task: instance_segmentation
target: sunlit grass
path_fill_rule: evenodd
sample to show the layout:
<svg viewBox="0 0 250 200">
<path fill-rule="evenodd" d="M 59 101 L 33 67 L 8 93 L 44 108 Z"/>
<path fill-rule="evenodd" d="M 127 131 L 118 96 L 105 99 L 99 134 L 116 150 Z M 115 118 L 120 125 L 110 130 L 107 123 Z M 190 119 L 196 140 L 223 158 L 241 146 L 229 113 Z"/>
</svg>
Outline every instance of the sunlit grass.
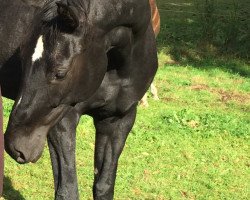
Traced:
<svg viewBox="0 0 250 200">
<path fill-rule="evenodd" d="M 195 42 L 200 36 L 198 24 L 193 22 L 191 13 L 173 13 L 160 10 L 162 15 L 162 28 L 158 40 L 158 44 L 160 48 L 159 57 L 160 68 L 155 79 L 156 85 L 159 91 L 160 101 L 155 101 L 149 98 L 149 108 L 139 107 L 135 125 L 129 136 L 124 150 L 120 159 L 115 191 L 115 200 L 150 200 L 185 199 L 214 200 L 218 199 L 245 200 L 250 198 L 250 66 L 246 61 L 226 56 L 210 57 L 205 54 L 203 58 L 196 49 Z M 5 153 L 5 165 L 4 198 L 11 200 L 52 200 L 54 194 L 51 165 L 47 146 L 42 157 L 36 164 L 19 165 Z M 94 131 L 91 117 L 83 116 L 77 129 L 77 163 L 79 188 L 81 200 L 92 199 L 93 165 L 94 137 Z M 178 11 L 184 11 L 193 12 L 193 2 L 180 0 L 179 2 Z M 4 126 L 6 126 L 11 107 L 13 102 L 4 99 Z M 158 0 L 158 2 L 162 9 L 173 9 L 177 6 L 169 1 Z"/>
<path fill-rule="evenodd" d="M 249 141 L 250 125 L 250 100 L 249 95 L 250 79 L 233 73 L 227 72 L 220 68 L 202 69 L 191 66 L 177 66 L 165 64 L 161 66 L 156 77 L 155 81 L 159 91 L 160 101 L 149 100 L 150 107 L 146 109 L 139 107 L 136 123 L 129 137 L 124 151 L 120 159 L 116 189 L 116 199 L 180 199 L 184 198 L 193 199 L 248 199 L 250 193 L 249 189 L 250 167 Z M 7 155 L 5 155 L 5 178 L 4 196 L 8 199 L 36 199 L 46 200 L 53 199 L 53 184 L 48 149 L 46 148 L 42 157 L 37 164 L 18 165 Z M 94 132 L 91 117 L 83 117 L 77 129 L 77 163 L 80 194 L 83 200 L 92 198 L 93 164 Z M 4 99 L 4 120 L 6 124 L 11 104 L 9 100 Z"/>
</svg>

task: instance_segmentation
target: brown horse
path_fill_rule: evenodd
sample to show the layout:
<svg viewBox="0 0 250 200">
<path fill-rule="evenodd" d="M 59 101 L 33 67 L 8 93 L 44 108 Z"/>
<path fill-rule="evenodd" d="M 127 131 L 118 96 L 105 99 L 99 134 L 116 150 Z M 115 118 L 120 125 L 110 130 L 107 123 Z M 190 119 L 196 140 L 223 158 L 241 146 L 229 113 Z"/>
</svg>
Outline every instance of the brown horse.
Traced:
<svg viewBox="0 0 250 200">
<path fill-rule="evenodd" d="M 149 0 L 151 8 L 151 20 L 153 28 L 155 35 L 156 38 L 159 33 L 160 29 L 160 18 L 159 11 L 157 7 L 156 2 L 155 0 Z M 153 97 L 155 100 L 159 100 L 158 93 L 157 89 L 154 83 L 152 83 L 150 87 L 150 92 L 152 93 Z M 147 93 L 145 93 L 145 94 L 140 102 L 140 104 L 144 107 L 148 107 L 149 105 L 147 99 Z"/>
</svg>

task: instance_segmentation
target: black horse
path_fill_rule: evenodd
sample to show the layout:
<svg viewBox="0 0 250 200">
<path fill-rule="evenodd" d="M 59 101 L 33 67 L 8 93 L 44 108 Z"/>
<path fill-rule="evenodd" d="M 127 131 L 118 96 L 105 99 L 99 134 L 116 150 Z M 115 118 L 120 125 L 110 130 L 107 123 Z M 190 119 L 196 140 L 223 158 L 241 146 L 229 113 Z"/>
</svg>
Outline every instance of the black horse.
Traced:
<svg viewBox="0 0 250 200">
<path fill-rule="evenodd" d="M 47 136 L 50 151 L 55 182 L 55 199 L 78 199 L 78 193 L 75 163 L 75 131 L 81 115 L 87 114 L 93 117 L 96 130 L 94 184 L 93 191 L 94 199 L 113 199 L 116 172 L 119 158 L 122 151 L 127 137 L 134 123 L 136 114 L 136 106 L 150 85 L 157 70 L 157 60 L 155 40 L 150 18 L 150 6 L 148 0 L 75 0 L 59 1 L 51 0 L 46 3 L 41 12 L 37 14 L 30 26 L 29 31 L 20 48 L 20 55 L 23 71 L 20 91 L 12 111 L 5 136 L 5 149 L 18 163 L 36 162 L 41 155 Z"/>
</svg>

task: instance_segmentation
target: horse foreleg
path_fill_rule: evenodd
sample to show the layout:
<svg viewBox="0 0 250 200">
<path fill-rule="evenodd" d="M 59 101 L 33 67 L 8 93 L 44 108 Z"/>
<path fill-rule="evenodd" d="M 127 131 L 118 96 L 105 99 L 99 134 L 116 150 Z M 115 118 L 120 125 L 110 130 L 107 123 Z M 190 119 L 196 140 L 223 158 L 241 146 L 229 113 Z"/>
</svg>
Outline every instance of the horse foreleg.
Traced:
<svg viewBox="0 0 250 200">
<path fill-rule="evenodd" d="M 157 89 L 154 83 L 152 83 L 150 87 L 150 89 L 154 99 L 157 100 L 159 100 L 158 93 Z"/>
<path fill-rule="evenodd" d="M 69 111 L 66 115 L 50 132 L 48 136 L 48 143 L 51 159 L 54 178 L 55 194 L 55 200 L 78 200 L 79 198 L 77 182 L 76 168 L 75 163 L 75 141 L 76 127 L 78 123 L 79 119 L 79 115 L 73 111 Z"/>
<path fill-rule="evenodd" d="M 149 106 L 148 102 L 147 98 L 148 100 L 147 95 L 148 95 L 147 92 L 146 92 L 140 102 L 140 105 L 144 107 L 148 107 Z"/>
<path fill-rule="evenodd" d="M 119 157 L 124 147 L 126 139 L 134 123 L 136 114 L 136 107 L 132 107 L 128 113 L 121 117 L 113 117 L 100 120 L 101 119 L 94 119 L 96 131 L 95 154 L 94 171 L 94 178 L 93 195 L 95 200 L 109 200 L 113 199 L 114 193 L 114 188 L 117 168 L 118 162 Z"/>
</svg>

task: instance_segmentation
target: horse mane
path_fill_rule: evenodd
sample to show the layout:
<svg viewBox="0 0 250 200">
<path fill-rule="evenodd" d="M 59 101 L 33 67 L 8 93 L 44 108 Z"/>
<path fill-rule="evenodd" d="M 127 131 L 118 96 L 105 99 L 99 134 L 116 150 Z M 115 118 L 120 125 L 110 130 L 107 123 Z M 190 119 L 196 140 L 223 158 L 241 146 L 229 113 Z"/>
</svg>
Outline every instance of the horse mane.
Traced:
<svg viewBox="0 0 250 200">
<path fill-rule="evenodd" d="M 69 6 L 74 7 L 77 11 L 78 9 L 79 14 L 87 16 L 87 14 L 89 11 L 89 0 L 47 0 L 44 5 L 41 12 L 41 17 L 43 22 L 49 22 L 53 21 L 56 18 L 57 14 L 57 3 L 59 3 L 59 2 Z"/>
<path fill-rule="evenodd" d="M 74 8 L 79 14 L 79 18 L 83 18 L 86 20 L 88 12 L 89 12 L 89 0 L 46 0 L 46 1 L 43 7 L 38 16 L 38 21 L 37 25 L 41 23 L 42 23 L 42 26 L 40 26 L 44 33 L 50 33 L 46 35 L 50 38 L 51 43 L 55 42 L 57 37 L 57 35 L 60 31 L 61 30 L 58 26 L 58 13 L 57 9 L 58 9 L 57 3 L 62 3 L 69 6 Z M 87 30 L 88 29 L 84 30 L 87 31 Z"/>
<path fill-rule="evenodd" d="M 55 41 L 56 43 L 57 36 L 60 31 L 61 31 L 59 26 L 58 28 L 58 13 L 57 8 L 58 10 L 57 2 L 63 3 L 69 6 L 71 6 L 75 8 L 79 13 L 79 14 L 81 18 L 81 14 L 86 20 L 87 15 L 89 11 L 89 1 L 91 0 L 45 0 L 44 6 L 41 9 L 34 18 L 32 23 L 30 24 L 29 29 L 31 31 L 28 31 L 22 42 L 20 49 L 25 49 L 25 44 L 33 38 L 33 40 L 37 39 L 38 36 L 46 33 L 50 40 L 50 41 L 52 45 Z M 84 31 L 84 34 L 88 33 L 87 32 L 87 27 Z"/>
</svg>

